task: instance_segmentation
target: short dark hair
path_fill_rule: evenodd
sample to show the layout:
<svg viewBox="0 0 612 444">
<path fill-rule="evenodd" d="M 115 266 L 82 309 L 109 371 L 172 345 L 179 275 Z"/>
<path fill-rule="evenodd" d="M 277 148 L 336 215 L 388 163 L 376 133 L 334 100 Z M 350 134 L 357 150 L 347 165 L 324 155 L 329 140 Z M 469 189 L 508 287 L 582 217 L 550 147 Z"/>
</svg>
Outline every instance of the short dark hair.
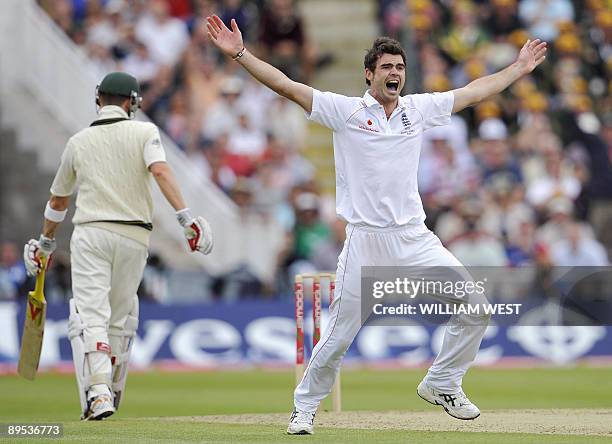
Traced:
<svg viewBox="0 0 612 444">
<path fill-rule="evenodd" d="M 114 105 L 121 106 L 125 101 L 126 100 L 130 100 L 130 97 L 120 95 L 104 93 L 99 93 L 99 96 L 104 105 Z"/>
<path fill-rule="evenodd" d="M 374 73 L 379 58 L 384 54 L 401 55 L 403 59 L 404 64 L 406 64 L 406 54 L 398 40 L 388 37 L 379 37 L 374 42 L 372 46 L 365 55 L 364 62 L 364 67 Z M 366 84 L 370 87 L 370 82 L 366 77 Z"/>
</svg>

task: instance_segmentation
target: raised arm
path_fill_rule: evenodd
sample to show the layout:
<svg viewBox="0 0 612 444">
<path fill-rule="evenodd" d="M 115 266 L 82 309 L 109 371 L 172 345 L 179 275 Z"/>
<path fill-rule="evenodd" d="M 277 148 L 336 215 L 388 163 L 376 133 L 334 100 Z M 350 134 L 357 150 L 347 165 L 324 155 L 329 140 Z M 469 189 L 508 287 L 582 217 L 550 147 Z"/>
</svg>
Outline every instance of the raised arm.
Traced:
<svg viewBox="0 0 612 444">
<path fill-rule="evenodd" d="M 533 71 L 538 65 L 544 61 L 546 50 L 546 42 L 537 39 L 533 41 L 528 40 L 522 48 L 516 61 L 506 68 L 494 74 L 477 79 L 473 81 L 464 87 L 453 90 L 454 96 L 454 103 L 452 112 L 458 112 L 469 106 L 473 105 L 491 96 L 499 93 L 523 76 Z"/>
<path fill-rule="evenodd" d="M 257 58 L 244 47 L 242 36 L 235 20 L 230 20 L 231 31 L 216 14 L 211 17 L 207 17 L 208 36 L 217 47 L 226 55 L 231 57 L 245 68 L 254 78 L 274 91 L 298 104 L 308 112 L 312 112 L 313 91 L 311 87 L 291 80 L 279 70 L 267 63 Z"/>
</svg>

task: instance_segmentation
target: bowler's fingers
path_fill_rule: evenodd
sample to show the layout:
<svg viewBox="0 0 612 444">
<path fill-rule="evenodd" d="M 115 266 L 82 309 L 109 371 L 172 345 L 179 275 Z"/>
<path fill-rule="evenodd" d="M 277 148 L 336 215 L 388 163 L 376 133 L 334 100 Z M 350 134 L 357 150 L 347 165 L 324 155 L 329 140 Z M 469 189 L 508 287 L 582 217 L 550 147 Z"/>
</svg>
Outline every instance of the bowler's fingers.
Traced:
<svg viewBox="0 0 612 444">
<path fill-rule="evenodd" d="M 541 39 L 536 39 L 531 41 L 530 41 L 529 45 L 528 45 L 530 49 L 534 49 L 539 43 L 540 45 Z"/>
<path fill-rule="evenodd" d="M 534 52 L 534 59 L 537 60 L 538 60 L 545 56 L 546 52 L 546 48 L 544 47 L 542 48 L 540 48 Z"/>
<path fill-rule="evenodd" d="M 209 24 L 207 24 L 208 32 L 208 36 L 213 40 L 217 40 L 218 34 L 218 32 L 214 30 L 214 28 Z"/>
<path fill-rule="evenodd" d="M 536 59 L 536 63 L 535 65 L 536 67 L 542 63 L 545 59 L 547 57 L 543 56 L 538 59 Z"/>
<path fill-rule="evenodd" d="M 231 30 L 234 32 L 239 32 L 238 26 L 236 20 L 232 18 L 230 22 Z"/>
<path fill-rule="evenodd" d="M 215 23 L 218 27 L 220 31 L 223 30 L 227 30 L 228 32 L 230 31 L 220 18 L 216 15 L 213 15 L 213 19 Z"/>
<path fill-rule="evenodd" d="M 207 23 L 208 27 L 213 29 L 216 33 L 220 32 L 221 29 L 220 28 L 211 16 L 207 17 Z"/>
</svg>

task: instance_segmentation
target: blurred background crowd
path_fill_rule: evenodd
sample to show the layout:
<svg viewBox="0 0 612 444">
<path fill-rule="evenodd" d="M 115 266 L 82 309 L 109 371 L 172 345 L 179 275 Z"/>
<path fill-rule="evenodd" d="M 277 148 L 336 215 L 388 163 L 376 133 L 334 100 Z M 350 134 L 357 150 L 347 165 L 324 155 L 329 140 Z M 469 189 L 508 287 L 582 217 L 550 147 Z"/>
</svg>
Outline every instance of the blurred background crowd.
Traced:
<svg viewBox="0 0 612 444">
<path fill-rule="evenodd" d="M 443 91 L 459 87 L 511 64 L 527 39 L 540 38 L 549 43 L 548 61 L 500 95 L 452 117 L 451 125 L 427 130 L 419 170 L 419 185 L 429 226 L 464 265 L 517 266 L 607 266 L 612 246 L 612 150 L 612 6 L 608 0 L 378 0 L 379 33 L 400 39 L 408 55 L 406 93 Z M 207 40 L 205 18 L 216 12 L 227 23 L 235 17 L 248 47 L 295 79 L 309 84 L 321 69 L 333 69 L 334 54 L 321 53 L 309 37 L 297 0 L 39 0 L 49 16 L 90 58 L 98 79 L 109 71 L 124 70 L 138 77 L 143 89 L 143 111 L 179 145 L 202 177 L 214 181 L 236 204 L 245 217 L 277 224 L 286 234 L 273 282 L 261 282 L 247 269 L 209 280 L 211 291 L 218 299 L 250 297 L 288 298 L 294 273 L 334 269 L 344 241 L 344 223 L 334 218 L 333 197 L 316 181 L 315 168 L 304 155 L 308 145 L 308 123 L 301 109 L 251 80 L 235 63 L 221 56 Z M 23 296 L 27 282 L 17 245 L 6 243 L 0 247 L 0 300 Z M 141 289 L 141 297 L 162 303 L 169 301 L 168 276 L 173 268 L 152 251 Z M 51 300 L 70 297 L 69 259 L 58 255 L 47 286 Z"/>
</svg>

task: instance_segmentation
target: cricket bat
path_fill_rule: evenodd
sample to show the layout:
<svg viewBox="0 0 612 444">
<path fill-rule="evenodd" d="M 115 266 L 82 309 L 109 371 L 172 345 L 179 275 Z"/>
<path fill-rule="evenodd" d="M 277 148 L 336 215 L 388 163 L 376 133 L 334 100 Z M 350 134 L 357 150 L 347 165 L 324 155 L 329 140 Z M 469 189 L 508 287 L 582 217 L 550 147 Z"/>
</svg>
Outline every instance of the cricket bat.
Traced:
<svg viewBox="0 0 612 444">
<path fill-rule="evenodd" d="M 36 279 L 35 289 L 28 294 L 24 324 L 21 344 L 21 348 L 18 365 L 18 373 L 25 378 L 34 381 L 39 364 L 42 346 L 46 313 L 46 301 L 44 295 L 44 282 L 46 267 L 46 258 L 40 257 L 42 268 Z"/>
</svg>

